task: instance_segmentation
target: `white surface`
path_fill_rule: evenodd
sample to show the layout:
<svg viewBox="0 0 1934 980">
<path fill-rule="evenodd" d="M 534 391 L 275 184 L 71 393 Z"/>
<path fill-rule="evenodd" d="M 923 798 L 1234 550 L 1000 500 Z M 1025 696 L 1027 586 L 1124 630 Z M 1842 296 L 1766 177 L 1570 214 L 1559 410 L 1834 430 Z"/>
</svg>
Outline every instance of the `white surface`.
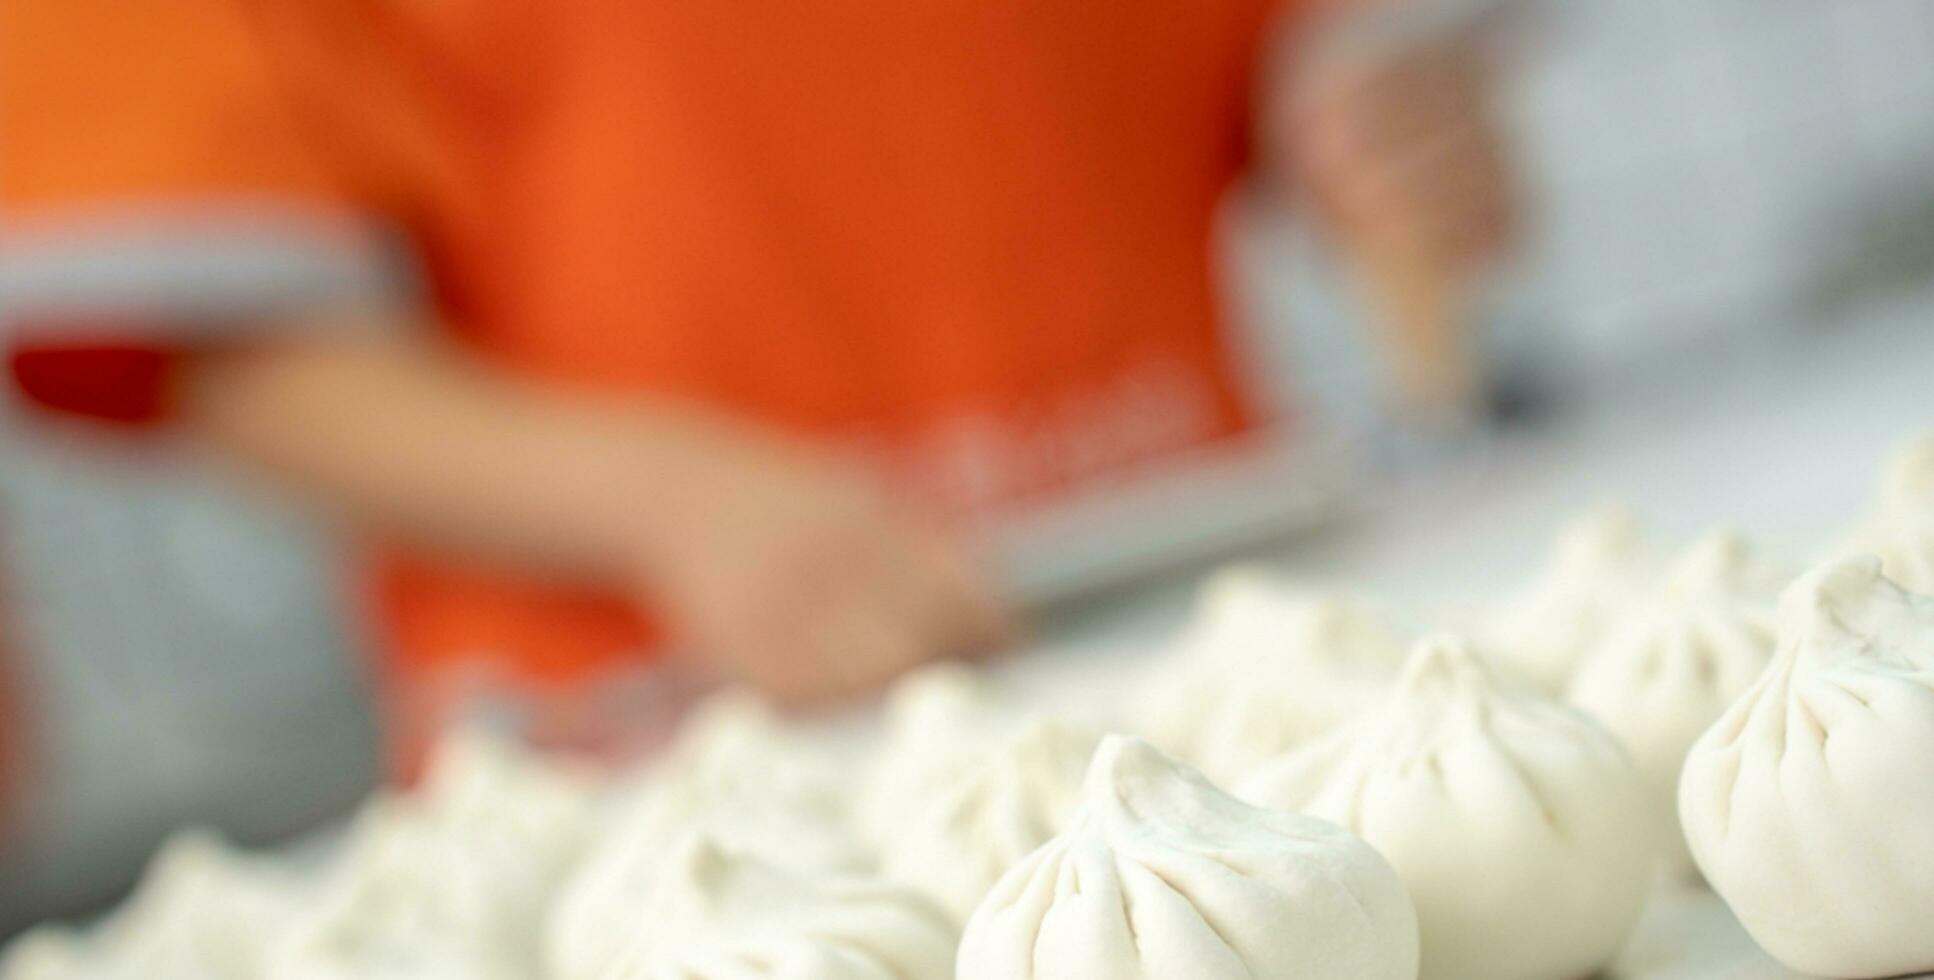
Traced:
<svg viewBox="0 0 1934 980">
<path fill-rule="evenodd" d="M 1701 887 L 1662 887 L 1649 904 L 1635 936 L 1608 975 L 1615 980 L 1794 980 L 1802 976 L 1781 968 L 1761 952 L 1717 897 Z"/>
</svg>

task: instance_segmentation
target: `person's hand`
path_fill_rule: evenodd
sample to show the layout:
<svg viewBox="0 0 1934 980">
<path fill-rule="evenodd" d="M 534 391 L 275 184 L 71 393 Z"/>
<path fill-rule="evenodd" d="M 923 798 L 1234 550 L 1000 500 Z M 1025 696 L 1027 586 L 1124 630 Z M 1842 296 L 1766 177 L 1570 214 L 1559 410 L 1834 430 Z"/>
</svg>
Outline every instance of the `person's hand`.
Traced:
<svg viewBox="0 0 1934 980">
<path fill-rule="evenodd" d="M 1285 153 L 1343 254 L 1372 311 L 1393 377 L 1398 410 L 1415 425 L 1455 430 L 1478 409 L 1484 384 L 1482 366 L 1469 335 L 1470 300 L 1477 280 L 1509 244 L 1514 224 L 1513 189 L 1502 133 L 1490 113 L 1488 65 L 1477 50 L 1457 41 L 1441 41 L 1318 56 L 1303 78 L 1289 88 Z"/>
<path fill-rule="evenodd" d="M 647 586 L 685 645 L 730 679 L 746 682 L 785 703 L 822 702 L 872 690 L 912 667 L 934 659 L 983 653 L 1002 641 L 1008 628 L 1003 611 L 960 545 L 858 471 L 820 453 L 737 427 L 724 426 L 682 449 L 675 490 L 665 495 L 665 510 L 650 519 Z"/>
<path fill-rule="evenodd" d="M 1491 112 L 1490 74 L 1486 60 L 1469 45 L 1447 41 L 1378 52 L 1318 58 L 1290 99 L 1292 158 L 1328 222 L 1346 239 L 1404 253 L 1413 259 L 1459 275 L 1468 275 L 1497 258 L 1510 240 L 1514 222 L 1513 190 L 1502 133 Z"/>
</svg>

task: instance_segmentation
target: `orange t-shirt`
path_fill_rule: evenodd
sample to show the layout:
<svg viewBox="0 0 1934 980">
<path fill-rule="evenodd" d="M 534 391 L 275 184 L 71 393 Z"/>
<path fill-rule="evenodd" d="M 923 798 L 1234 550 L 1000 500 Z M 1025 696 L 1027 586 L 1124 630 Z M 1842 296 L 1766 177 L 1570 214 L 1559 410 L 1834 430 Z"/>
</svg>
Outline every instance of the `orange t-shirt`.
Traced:
<svg viewBox="0 0 1934 980">
<path fill-rule="evenodd" d="M 1022 0 L 599 2 L 314 3 L 303 0 L 10 0 L 0 18 L 1 248 L 28 272 L 11 364 L 21 387 L 41 401 L 113 416 L 152 409 L 135 380 L 158 371 L 152 322 L 216 319 L 179 306 L 165 269 L 119 282 L 111 264 L 89 275 L 33 274 L 35 254 L 140 256 L 143 243 L 173 253 L 149 264 L 176 268 L 213 243 L 203 292 L 235 287 L 221 277 L 223 247 L 282 274 L 263 254 L 339 257 L 401 229 L 415 250 L 444 323 L 505 368 L 565 386 L 684 395 L 865 452 L 948 508 L 1007 506 L 1242 430 L 1250 413 L 1231 378 L 1212 278 L 1212 212 L 1245 163 L 1251 82 L 1271 0 Z M 615 596 L 567 593 L 386 548 L 377 605 L 405 676 L 488 651 L 503 669 L 538 680 L 574 678 L 650 647 L 641 617 Z M 237 311 L 315 299 L 310 285 L 236 301 Z"/>
</svg>

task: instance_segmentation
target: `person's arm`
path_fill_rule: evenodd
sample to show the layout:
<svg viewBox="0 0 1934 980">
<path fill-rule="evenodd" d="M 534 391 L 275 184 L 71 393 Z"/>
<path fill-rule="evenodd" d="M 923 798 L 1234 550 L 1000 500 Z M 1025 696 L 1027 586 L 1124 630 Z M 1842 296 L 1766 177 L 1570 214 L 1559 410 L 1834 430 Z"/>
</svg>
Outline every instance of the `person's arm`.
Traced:
<svg viewBox="0 0 1934 980">
<path fill-rule="evenodd" d="M 689 646 L 731 673 L 788 700 L 818 700 L 869 688 L 925 658 L 976 651 L 999 636 L 1000 612 L 955 543 L 848 465 L 764 430 L 691 405 L 650 398 L 599 401 L 514 379 L 421 331 L 345 330 L 338 323 L 327 330 L 283 332 L 278 340 L 188 355 L 175 373 L 175 410 L 185 431 L 344 516 L 354 526 L 369 527 L 482 561 L 614 584 L 662 607 Z"/>
</svg>

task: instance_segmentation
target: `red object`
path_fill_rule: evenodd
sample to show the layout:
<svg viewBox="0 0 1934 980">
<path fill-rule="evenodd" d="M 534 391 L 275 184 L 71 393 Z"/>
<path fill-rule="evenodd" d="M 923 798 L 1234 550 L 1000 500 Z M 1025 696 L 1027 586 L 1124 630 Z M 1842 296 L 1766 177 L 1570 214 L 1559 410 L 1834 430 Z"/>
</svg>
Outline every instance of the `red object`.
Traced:
<svg viewBox="0 0 1934 980">
<path fill-rule="evenodd" d="M 68 345 L 33 346 L 18 345 L 8 354 L 8 365 L 15 385 L 26 398 L 46 409 L 122 424 L 145 425 L 161 421 L 167 413 L 167 380 L 171 354 L 163 349 L 126 344 Z M 33 337 L 32 328 L 20 332 Z"/>
</svg>

